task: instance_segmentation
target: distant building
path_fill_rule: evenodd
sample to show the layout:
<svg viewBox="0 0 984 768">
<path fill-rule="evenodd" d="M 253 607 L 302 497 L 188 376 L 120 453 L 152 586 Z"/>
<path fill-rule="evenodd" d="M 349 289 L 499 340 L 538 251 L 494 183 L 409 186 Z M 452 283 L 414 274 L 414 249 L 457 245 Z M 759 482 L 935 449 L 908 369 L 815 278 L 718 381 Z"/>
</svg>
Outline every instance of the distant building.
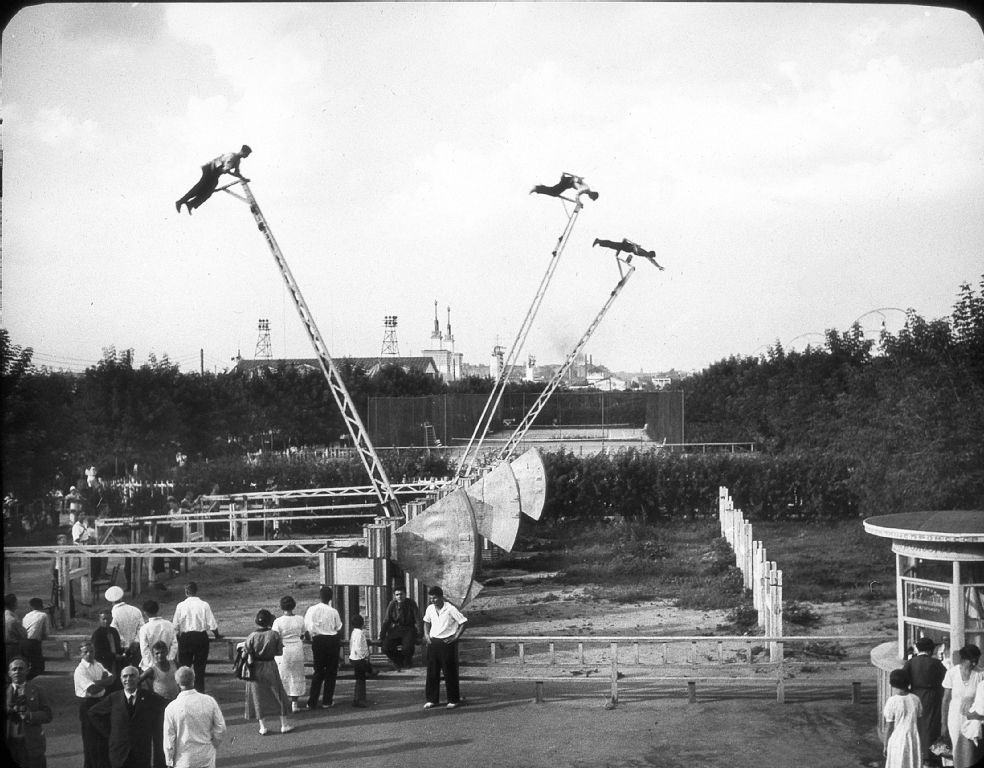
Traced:
<svg viewBox="0 0 984 768">
<path fill-rule="evenodd" d="M 446 333 L 442 333 L 439 323 L 437 301 L 435 303 L 434 325 L 431 340 L 430 348 L 422 350 L 421 354 L 432 359 L 439 376 L 446 382 L 456 381 L 463 377 L 463 354 L 455 351 L 454 338 L 451 327 L 450 316 L 450 307 L 447 308 L 447 320 Z"/>
<path fill-rule="evenodd" d="M 604 391 L 624 391 L 629 388 L 628 383 L 623 379 L 610 373 L 604 372 L 592 372 L 587 375 L 587 385 L 596 389 Z"/>
<path fill-rule="evenodd" d="M 418 371 L 438 379 L 440 375 L 432 357 L 398 357 L 394 356 L 378 357 L 332 357 L 333 362 L 340 368 L 348 364 L 362 369 L 371 377 L 384 366 L 398 366 L 407 372 Z M 282 365 L 286 368 L 301 371 L 321 372 L 321 366 L 318 358 L 278 358 L 249 360 L 240 358 L 234 367 L 234 371 L 252 375 L 260 375 L 269 370 L 275 370 Z"/>
</svg>

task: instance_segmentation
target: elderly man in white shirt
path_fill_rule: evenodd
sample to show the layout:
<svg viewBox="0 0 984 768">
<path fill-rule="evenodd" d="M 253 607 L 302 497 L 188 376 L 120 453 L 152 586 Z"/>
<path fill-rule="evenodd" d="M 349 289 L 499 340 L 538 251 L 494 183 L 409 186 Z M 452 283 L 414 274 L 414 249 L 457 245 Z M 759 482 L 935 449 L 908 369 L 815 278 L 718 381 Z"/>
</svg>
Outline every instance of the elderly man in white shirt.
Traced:
<svg viewBox="0 0 984 768">
<path fill-rule="evenodd" d="M 457 641 L 463 631 L 467 618 L 453 605 L 444 600 L 443 590 L 436 585 L 427 590 L 429 603 L 423 619 L 424 639 L 427 645 L 427 671 L 425 689 L 426 698 L 425 709 L 436 707 L 439 702 L 441 674 L 443 674 L 448 701 L 447 708 L 454 709 L 460 705 L 458 657 Z"/>
<path fill-rule="evenodd" d="M 310 607 L 304 617 L 305 632 L 311 638 L 313 672 L 307 707 L 316 710 L 323 685 L 324 689 L 322 707 L 327 708 L 332 706 L 338 672 L 342 624 L 338 611 L 331 604 L 333 594 L 331 587 L 324 585 L 319 590 L 320 602 Z"/>
<path fill-rule="evenodd" d="M 138 634 L 141 656 L 141 668 L 146 669 L 154 664 L 153 647 L 159 641 L 164 643 L 168 647 L 167 660 L 175 661 L 178 653 L 177 634 L 172 622 L 159 616 L 159 604 L 156 600 L 148 599 L 143 604 L 143 610 L 147 617 L 147 621 L 140 629 Z"/>
<path fill-rule="evenodd" d="M 112 604 L 112 614 L 113 618 L 111 624 L 119 633 L 121 642 L 130 659 L 130 663 L 136 665 L 141 658 L 138 635 L 140 628 L 145 624 L 142 610 L 125 602 L 123 588 L 114 585 L 107 589 L 105 595 L 106 600 Z"/>
<path fill-rule="evenodd" d="M 174 675 L 181 690 L 175 700 L 168 704 L 164 712 L 163 739 L 165 761 L 168 768 L 216 768 L 216 748 L 221 744 L 226 730 L 226 725 L 220 708 L 214 698 L 195 690 L 195 675 L 192 669 L 185 666 L 178 669 Z"/>
<path fill-rule="evenodd" d="M 197 597 L 198 585 L 192 581 L 185 586 L 186 599 L 176 605 L 172 623 L 177 634 L 178 652 L 178 663 L 182 666 L 190 666 L 194 671 L 196 691 L 204 692 L 205 674 L 209 650 L 208 632 L 211 631 L 216 639 L 220 639 L 216 620 L 208 603 Z"/>
</svg>

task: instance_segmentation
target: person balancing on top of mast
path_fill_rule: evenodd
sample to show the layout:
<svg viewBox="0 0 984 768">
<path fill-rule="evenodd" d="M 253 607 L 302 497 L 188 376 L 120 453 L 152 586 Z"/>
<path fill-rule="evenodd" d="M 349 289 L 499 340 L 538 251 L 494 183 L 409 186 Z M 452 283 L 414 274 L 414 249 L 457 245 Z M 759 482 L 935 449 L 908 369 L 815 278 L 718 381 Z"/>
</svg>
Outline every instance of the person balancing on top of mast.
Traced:
<svg viewBox="0 0 984 768">
<path fill-rule="evenodd" d="M 201 166 L 202 175 L 198 182 L 182 197 L 175 202 L 176 211 L 180 214 L 182 203 L 186 206 L 190 216 L 193 210 L 201 205 L 215 192 L 222 174 L 227 173 L 247 182 L 250 180 L 242 176 L 239 170 L 240 161 L 250 155 L 252 151 L 250 147 L 244 144 L 238 152 L 226 153 Z"/>
</svg>

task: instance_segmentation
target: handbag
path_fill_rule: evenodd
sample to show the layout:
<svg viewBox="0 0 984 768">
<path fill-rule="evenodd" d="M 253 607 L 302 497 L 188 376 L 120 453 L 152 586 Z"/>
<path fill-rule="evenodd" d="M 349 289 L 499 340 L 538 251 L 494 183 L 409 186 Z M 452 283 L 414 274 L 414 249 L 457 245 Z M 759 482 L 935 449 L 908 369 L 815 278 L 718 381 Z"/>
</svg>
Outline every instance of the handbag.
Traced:
<svg viewBox="0 0 984 768">
<path fill-rule="evenodd" d="M 948 734 L 942 734 L 930 747 L 930 752 L 936 756 L 945 758 L 952 759 L 952 746 Z"/>
<path fill-rule="evenodd" d="M 252 654 L 246 649 L 244 645 L 237 646 L 236 656 L 234 660 L 234 673 L 237 678 L 241 680 L 250 681 L 254 679 L 254 671 Z"/>
</svg>

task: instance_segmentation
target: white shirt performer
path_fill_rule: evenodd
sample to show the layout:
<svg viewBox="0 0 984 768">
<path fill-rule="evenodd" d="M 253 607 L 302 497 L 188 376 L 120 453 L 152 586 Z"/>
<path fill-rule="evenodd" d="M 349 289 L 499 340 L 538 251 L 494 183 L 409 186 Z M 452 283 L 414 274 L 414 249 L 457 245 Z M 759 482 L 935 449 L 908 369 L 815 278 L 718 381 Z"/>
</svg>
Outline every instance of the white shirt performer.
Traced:
<svg viewBox="0 0 984 768">
<path fill-rule="evenodd" d="M 176 699 L 166 706 L 164 713 L 163 746 L 166 765 L 172 768 L 216 768 L 216 750 L 224 738 L 226 726 L 221 710 L 215 699 L 194 689 L 195 677 L 193 670 L 188 667 L 180 667 L 174 675 L 181 690 Z"/>
<path fill-rule="evenodd" d="M 209 650 L 208 632 L 211 631 L 216 639 L 220 638 L 216 620 L 208 603 L 197 597 L 198 585 L 194 582 L 188 582 L 185 588 L 186 599 L 177 604 L 172 623 L 177 634 L 178 650 L 178 665 L 192 667 L 195 679 L 194 688 L 200 692 L 204 692 L 205 673 Z"/>
<path fill-rule="evenodd" d="M 427 645 L 427 671 L 425 692 L 426 696 L 425 710 L 438 705 L 439 701 L 441 675 L 443 674 L 448 701 L 447 708 L 452 709 L 461 704 L 459 686 L 458 653 L 457 641 L 463 631 L 467 618 L 453 605 L 444 600 L 443 590 L 435 585 L 428 590 L 428 605 L 423 619 L 424 639 Z"/>
</svg>

